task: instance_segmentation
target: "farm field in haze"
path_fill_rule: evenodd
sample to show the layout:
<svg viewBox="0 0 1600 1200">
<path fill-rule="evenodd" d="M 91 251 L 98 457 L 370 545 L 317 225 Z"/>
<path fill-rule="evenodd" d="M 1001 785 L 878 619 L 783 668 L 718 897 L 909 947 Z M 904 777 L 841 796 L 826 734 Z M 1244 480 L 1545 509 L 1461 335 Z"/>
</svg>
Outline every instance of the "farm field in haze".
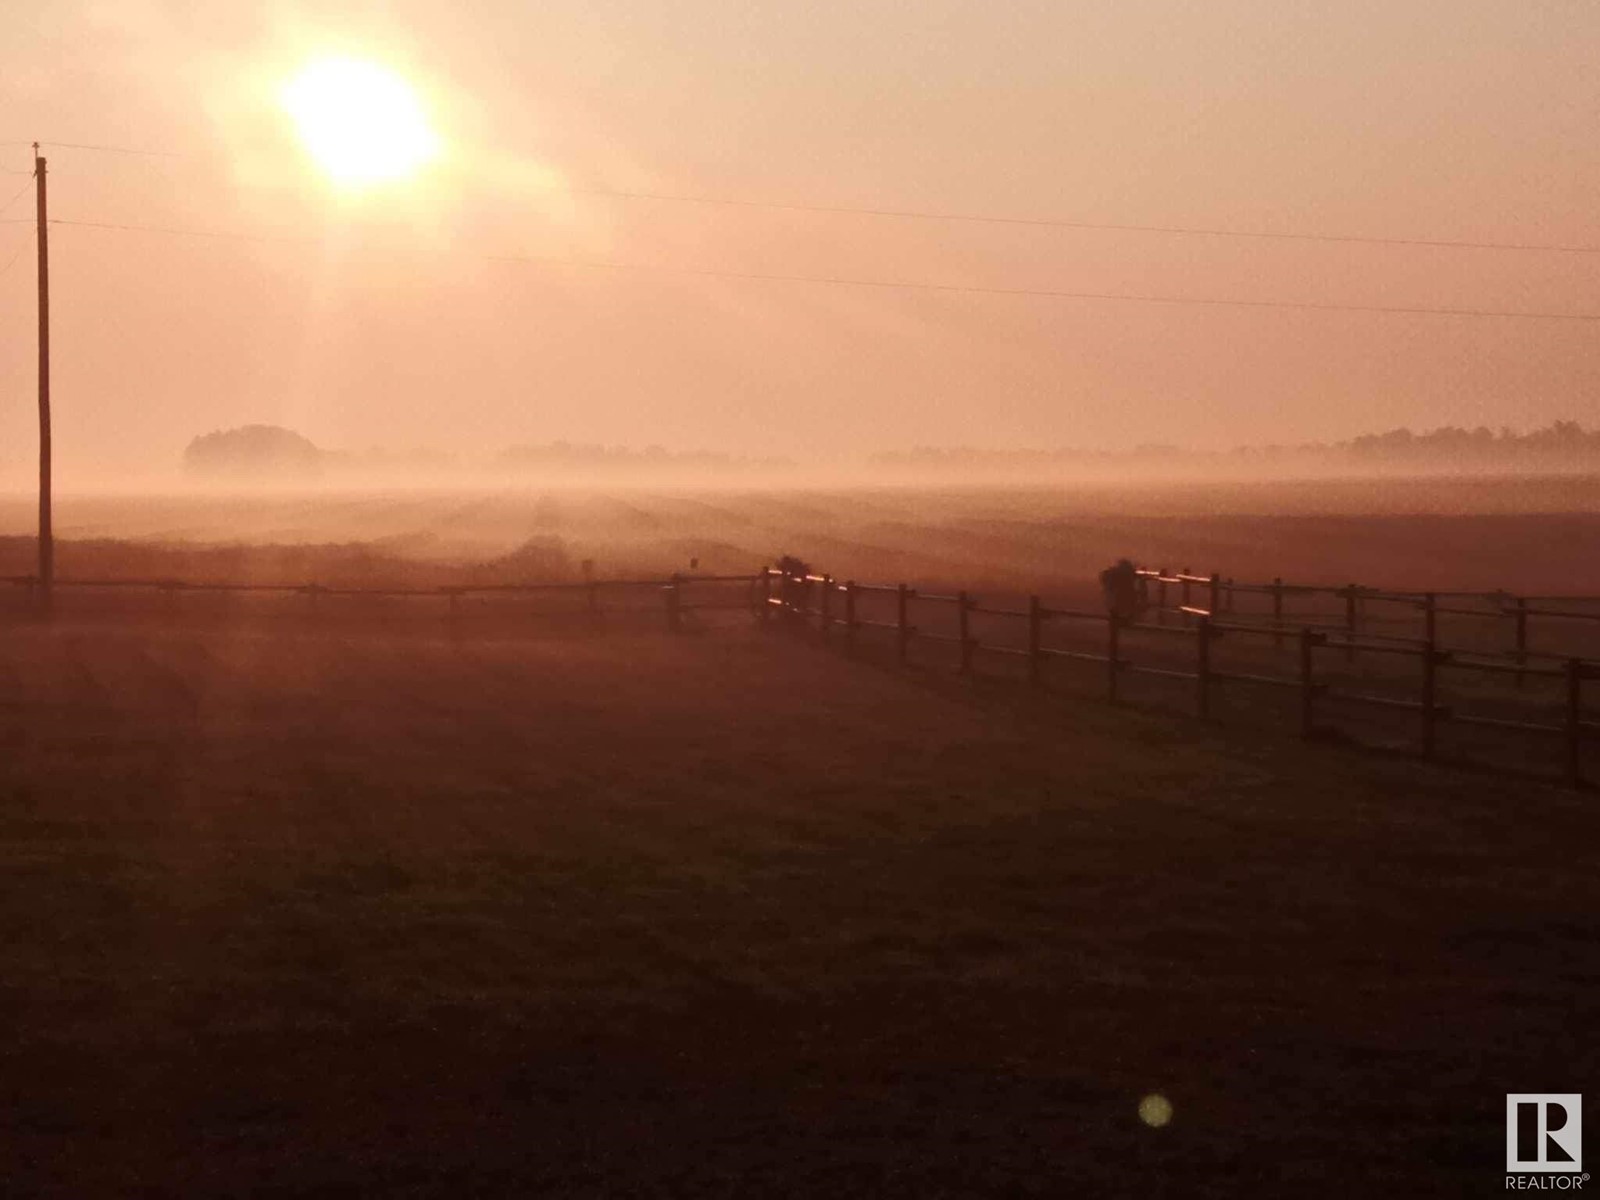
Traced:
<svg viewBox="0 0 1600 1200">
<path fill-rule="evenodd" d="M 62 575 L 156 575 L 297 582 L 378 579 L 406 570 L 416 579 L 455 582 L 477 570 L 501 578 L 574 578 L 586 558 L 603 577 L 684 569 L 693 557 L 708 571 L 744 572 L 791 552 L 839 578 L 1086 596 L 1096 571 L 1117 557 L 1250 579 L 1397 587 L 1600 594 L 1600 556 L 1586 551 L 1600 543 L 1600 478 L 1413 479 L 1163 484 L 1136 481 L 1041 488 L 782 486 L 761 489 L 529 486 L 479 490 L 82 493 L 62 490 L 56 516 Z M 14 493 L 0 502 L 0 574 L 31 572 L 33 499 Z"/>
<path fill-rule="evenodd" d="M 1595 1074 L 1596 890 L 1582 847 L 1594 829 L 1591 797 L 1198 727 L 1062 696 L 854 662 L 741 620 L 688 637 L 622 632 L 511 640 L 343 639 L 317 634 L 10 626 L 0 649 L 0 924 L 6 935 L 0 1125 L 11 1193 L 68 1196 L 219 1193 L 766 1195 L 1174 1194 L 1360 1194 L 1379 1180 L 1418 1195 L 1461 1195 L 1499 1183 L 1504 1092 L 1530 1085 L 1570 1091 Z M 1173 1123 L 1147 1129 L 1134 1110 L 1149 1092 L 1172 1100 Z"/>
</svg>

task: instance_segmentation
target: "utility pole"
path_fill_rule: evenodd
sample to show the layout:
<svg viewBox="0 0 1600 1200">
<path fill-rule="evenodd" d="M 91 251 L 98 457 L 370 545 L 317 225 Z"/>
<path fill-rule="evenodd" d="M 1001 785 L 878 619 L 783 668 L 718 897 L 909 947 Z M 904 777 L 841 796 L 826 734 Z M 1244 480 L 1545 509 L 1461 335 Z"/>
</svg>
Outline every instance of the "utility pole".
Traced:
<svg viewBox="0 0 1600 1200">
<path fill-rule="evenodd" d="M 49 309 L 46 159 L 39 154 L 39 144 L 34 142 L 35 164 L 38 273 L 38 351 L 39 469 L 38 570 L 41 615 L 48 616 L 52 606 L 53 560 L 50 388 Z"/>
</svg>

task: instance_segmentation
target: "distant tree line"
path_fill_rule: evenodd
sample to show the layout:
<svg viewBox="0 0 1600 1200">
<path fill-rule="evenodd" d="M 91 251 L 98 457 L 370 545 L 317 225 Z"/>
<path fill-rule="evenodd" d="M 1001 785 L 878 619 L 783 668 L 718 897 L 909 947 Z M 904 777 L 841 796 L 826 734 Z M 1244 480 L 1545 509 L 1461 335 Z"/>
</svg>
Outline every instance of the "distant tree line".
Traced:
<svg viewBox="0 0 1600 1200">
<path fill-rule="evenodd" d="M 1520 434 L 1506 427 L 1493 431 L 1481 425 L 1471 429 L 1455 426 L 1444 426 L 1424 433 L 1415 433 L 1404 427 L 1377 434 L 1367 434 L 1332 446 L 1333 452 L 1368 458 L 1514 459 L 1524 457 L 1569 457 L 1576 460 L 1600 458 L 1600 429 L 1586 430 L 1576 421 L 1557 420 L 1548 426 Z"/>
<path fill-rule="evenodd" d="M 280 426 L 253 424 L 228 430 L 221 430 L 195 437 L 188 445 L 183 456 L 184 467 L 191 473 L 213 477 L 243 477 L 314 478 L 322 474 L 325 455 L 309 439 Z"/>
<path fill-rule="evenodd" d="M 871 466 L 885 471 L 936 474 L 1048 474 L 1065 468 L 1124 470 L 1135 465 L 1204 471 L 1236 466 L 1284 467 L 1560 470 L 1600 468 L 1600 429 L 1586 430 L 1577 421 L 1561 420 L 1522 434 L 1507 428 L 1444 426 L 1420 433 L 1403 427 L 1341 441 L 1243 446 L 1223 452 L 1196 452 L 1165 444 L 1145 444 L 1123 452 L 1066 448 L 1001 450 L 966 447 L 923 447 L 873 456 Z M 708 451 L 670 451 L 657 444 L 643 448 L 559 441 L 511 446 L 489 459 L 470 461 L 436 450 L 323 451 L 297 432 L 277 426 L 254 424 L 195 437 L 183 453 L 184 466 L 194 474 L 217 478 L 311 479 L 331 474 L 442 475 L 457 473 L 516 475 L 672 475 L 699 476 L 794 469 L 795 461 L 786 457 L 748 458 Z"/>
<path fill-rule="evenodd" d="M 1335 466 L 1392 465 L 1444 467 L 1600 467 L 1600 429 L 1585 430 L 1577 421 L 1560 420 L 1522 434 L 1509 428 L 1444 426 L 1418 433 L 1403 427 L 1341 441 L 1241 446 L 1223 452 L 1195 452 L 1164 444 L 1145 444 L 1126 451 L 1101 451 L 1070 448 L 1014 450 L 926 447 L 878 455 L 872 461 L 881 467 L 954 472 L 1100 465 L 1183 464 L 1218 466 L 1232 462 L 1290 465 L 1297 462 Z"/>
<path fill-rule="evenodd" d="M 469 461 L 445 452 L 421 449 L 393 451 L 375 447 L 357 451 L 321 449 L 301 434 L 281 426 L 253 424 L 194 437 L 183 453 L 183 465 L 192 474 L 212 478 L 305 480 L 330 475 L 388 474 L 423 475 L 463 472 L 509 474 L 593 474 L 666 473 L 700 474 L 793 467 L 791 459 L 775 457 L 752 459 L 705 451 L 672 452 L 656 444 L 637 450 L 622 446 L 564 442 L 513 446 L 486 460 Z"/>
</svg>

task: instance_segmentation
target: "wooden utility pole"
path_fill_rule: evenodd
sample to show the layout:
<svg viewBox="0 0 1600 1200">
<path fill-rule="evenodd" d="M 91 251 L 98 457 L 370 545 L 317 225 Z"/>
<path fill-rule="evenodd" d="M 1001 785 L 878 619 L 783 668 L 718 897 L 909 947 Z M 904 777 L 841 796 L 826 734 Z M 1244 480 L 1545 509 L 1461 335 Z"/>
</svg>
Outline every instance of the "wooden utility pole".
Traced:
<svg viewBox="0 0 1600 1200">
<path fill-rule="evenodd" d="M 52 603 L 53 565 L 50 387 L 49 304 L 46 160 L 39 153 L 39 144 L 34 142 L 35 162 L 38 281 L 38 353 L 39 467 L 38 569 L 40 612 L 48 616 Z"/>
<path fill-rule="evenodd" d="M 1443 657 L 1436 647 L 1437 614 L 1435 593 L 1427 592 L 1423 601 L 1425 635 L 1423 653 L 1423 672 L 1421 692 L 1422 750 L 1424 757 L 1433 757 L 1436 749 L 1436 734 L 1438 711 L 1436 703 L 1437 681 L 1437 667 Z"/>
</svg>

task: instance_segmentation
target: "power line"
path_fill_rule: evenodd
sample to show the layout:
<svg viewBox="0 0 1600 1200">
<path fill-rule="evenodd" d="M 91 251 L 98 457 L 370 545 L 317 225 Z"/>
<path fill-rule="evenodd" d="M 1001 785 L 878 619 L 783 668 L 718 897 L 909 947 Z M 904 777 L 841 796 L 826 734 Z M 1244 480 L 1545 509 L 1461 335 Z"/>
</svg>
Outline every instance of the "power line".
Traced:
<svg viewBox="0 0 1600 1200">
<path fill-rule="evenodd" d="M 136 148 L 105 144 L 92 144 L 51 141 L 32 141 L 8 140 L 0 144 L 30 146 L 38 145 L 43 149 L 66 149 L 126 154 L 138 156 L 168 158 L 188 158 L 193 156 L 179 152 Z"/>
<path fill-rule="evenodd" d="M 42 148 L 61 149 L 117 153 L 148 157 L 175 158 L 190 158 L 192 155 L 169 151 L 141 149 L 117 146 L 63 142 L 45 142 L 40 144 Z"/>
<path fill-rule="evenodd" d="M 620 199 L 920 221 L 1113 232 L 1126 232 L 1255 240 L 1496 251 L 1600 254 L 1600 245 L 1382 236 L 1296 231 L 1245 230 L 1201 225 L 1100 222 L 1060 218 L 1008 216 L 903 208 L 833 205 L 794 201 L 774 201 L 660 192 L 642 190 L 547 186 L 544 190 L 565 194 Z M 53 142 L 40 144 L 54 147 L 173 159 L 194 158 L 190 154 L 113 145 Z M 2 144 L 32 145 L 21 141 Z"/>
<path fill-rule="evenodd" d="M 997 287 L 910 281 L 891 281 L 844 277 L 742 272 L 663 265 L 504 255 L 482 255 L 487 260 L 679 274 L 717 278 L 988 295 L 1133 302 L 1172 305 L 1225 306 L 1339 312 L 1525 319 L 1600 322 L 1600 314 L 1476 309 L 1423 306 L 1386 306 L 1294 301 Z"/>
<path fill-rule="evenodd" d="M 0 278 L 4 277 L 20 258 L 23 253 L 28 247 L 24 243 L 0 268 Z"/>
<path fill-rule="evenodd" d="M 3 204 L 0 204 L 0 214 L 9 209 L 21 196 L 27 192 L 32 185 L 31 181 L 23 184 L 13 196 Z"/>
<path fill-rule="evenodd" d="M 1323 302 L 1022 288 L 851 277 L 737 271 L 683 266 L 504 254 L 480 254 L 481 260 L 741 280 L 928 292 L 1219 307 L 1235 307 L 1333 312 L 1595 322 L 1600 320 L 1600 313 L 1583 313 L 1461 308 L 1434 306 L 1363 305 Z M 51 218 L 51 225 L 267 243 L 312 242 L 305 237 L 259 235 L 158 226 Z"/>
<path fill-rule="evenodd" d="M 92 221 L 71 219 L 50 218 L 48 224 L 119 231 L 146 232 L 175 236 L 271 243 L 311 243 L 318 240 L 307 236 L 247 234 L 229 231 L 204 230 L 167 226 Z"/>
<path fill-rule="evenodd" d="M 572 194 L 831 214 L 946 222 L 977 223 L 1001 225 L 1230 238 L 1366 244 L 1392 246 L 1600 254 L 1600 246 L 1570 244 L 1502 242 L 1443 239 L 1401 238 L 1319 233 L 1240 230 L 1214 227 L 1095 222 L 1050 218 L 1029 218 L 899 209 L 819 205 L 806 203 L 762 201 L 637 191 L 575 188 L 561 190 Z"/>
</svg>

